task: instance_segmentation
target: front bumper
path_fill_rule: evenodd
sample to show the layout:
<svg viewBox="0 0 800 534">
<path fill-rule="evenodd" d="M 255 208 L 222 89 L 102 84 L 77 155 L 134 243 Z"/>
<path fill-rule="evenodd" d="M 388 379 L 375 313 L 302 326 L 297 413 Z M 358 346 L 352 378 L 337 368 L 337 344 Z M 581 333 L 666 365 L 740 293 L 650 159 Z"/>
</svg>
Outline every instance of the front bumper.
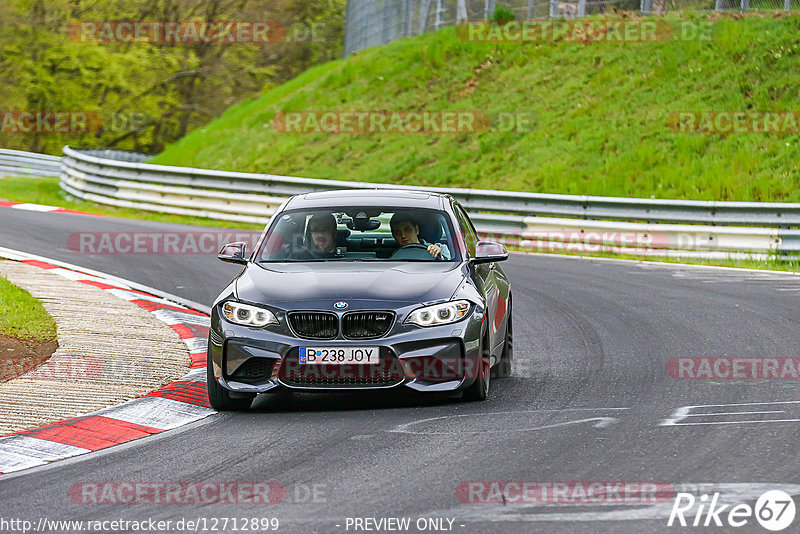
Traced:
<svg viewBox="0 0 800 534">
<path fill-rule="evenodd" d="M 263 393 L 279 388 L 302 390 L 366 390 L 399 388 L 404 387 L 423 392 L 455 391 L 466 388 L 474 382 L 479 364 L 483 309 L 474 309 L 468 317 L 454 324 L 426 328 L 399 324 L 399 319 L 386 336 L 376 339 L 354 341 L 349 339 L 309 340 L 296 337 L 288 329 L 252 328 L 231 323 L 219 314 L 215 308 L 212 314 L 212 326 L 209 338 L 209 364 L 213 365 L 214 375 L 221 386 L 231 391 L 245 393 Z M 301 365 L 298 360 L 299 348 L 304 347 L 378 347 L 381 362 L 377 365 Z"/>
</svg>

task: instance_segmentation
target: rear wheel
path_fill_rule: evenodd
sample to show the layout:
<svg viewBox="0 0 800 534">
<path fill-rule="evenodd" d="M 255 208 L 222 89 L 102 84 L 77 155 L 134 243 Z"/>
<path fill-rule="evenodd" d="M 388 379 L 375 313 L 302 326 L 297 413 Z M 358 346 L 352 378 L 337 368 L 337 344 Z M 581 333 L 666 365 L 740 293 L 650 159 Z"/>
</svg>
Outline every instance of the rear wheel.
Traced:
<svg viewBox="0 0 800 534">
<path fill-rule="evenodd" d="M 481 344 L 481 356 L 479 360 L 476 379 L 468 389 L 464 390 L 463 399 L 467 401 L 484 401 L 488 398 L 488 394 L 490 383 L 491 374 L 490 363 L 489 344 L 485 337 Z"/>
<path fill-rule="evenodd" d="M 500 360 L 492 369 L 492 378 L 506 378 L 511 376 L 513 371 L 513 330 L 511 310 L 511 301 L 509 300 L 506 334 L 504 345 Z"/>
<path fill-rule="evenodd" d="M 209 347 L 207 359 L 207 385 L 209 402 L 212 408 L 219 411 L 239 411 L 249 409 L 256 394 L 248 394 L 242 397 L 232 397 L 231 392 L 219 385 L 214 375 L 210 347 Z"/>
</svg>

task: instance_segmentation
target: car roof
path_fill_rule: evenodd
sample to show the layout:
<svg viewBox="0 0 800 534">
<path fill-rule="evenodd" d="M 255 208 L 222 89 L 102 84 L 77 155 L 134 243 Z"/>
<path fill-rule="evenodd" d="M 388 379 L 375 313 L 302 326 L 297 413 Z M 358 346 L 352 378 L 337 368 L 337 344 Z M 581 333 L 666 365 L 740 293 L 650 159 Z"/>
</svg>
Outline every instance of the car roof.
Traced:
<svg viewBox="0 0 800 534">
<path fill-rule="evenodd" d="M 296 209 L 331 208 L 358 205 L 370 206 L 374 205 L 397 206 L 416 208 L 441 209 L 447 202 L 450 197 L 446 195 L 424 191 L 397 189 L 357 189 L 353 190 L 338 190 L 303 194 L 292 197 L 284 209 Z"/>
</svg>

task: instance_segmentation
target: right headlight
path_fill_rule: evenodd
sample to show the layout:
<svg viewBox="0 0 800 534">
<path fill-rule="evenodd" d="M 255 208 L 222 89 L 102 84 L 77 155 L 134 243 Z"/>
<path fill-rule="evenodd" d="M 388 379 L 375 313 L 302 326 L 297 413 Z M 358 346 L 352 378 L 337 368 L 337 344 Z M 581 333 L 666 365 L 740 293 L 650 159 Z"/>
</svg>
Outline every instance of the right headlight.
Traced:
<svg viewBox="0 0 800 534">
<path fill-rule="evenodd" d="M 222 306 L 222 313 L 229 321 L 246 326 L 261 327 L 271 324 L 277 324 L 278 320 L 270 310 L 234 301 L 227 301 Z"/>
<path fill-rule="evenodd" d="M 410 324 L 415 324 L 422 327 L 443 325 L 456 322 L 465 317 L 470 308 L 470 302 L 466 300 L 458 300 L 419 308 L 411 312 L 403 323 Z"/>
</svg>

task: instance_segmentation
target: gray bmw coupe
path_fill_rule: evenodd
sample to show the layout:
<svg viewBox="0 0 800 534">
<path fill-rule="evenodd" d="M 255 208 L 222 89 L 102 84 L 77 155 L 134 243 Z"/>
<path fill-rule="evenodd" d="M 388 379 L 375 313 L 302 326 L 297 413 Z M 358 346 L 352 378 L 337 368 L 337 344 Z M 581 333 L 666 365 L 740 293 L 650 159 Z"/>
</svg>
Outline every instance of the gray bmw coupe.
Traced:
<svg viewBox="0 0 800 534">
<path fill-rule="evenodd" d="M 462 391 L 466 400 L 486 400 L 491 377 L 507 377 L 512 372 L 512 303 L 510 282 L 498 263 L 509 258 L 504 245 L 480 240 L 463 207 L 449 195 L 403 190 L 356 190 L 312 193 L 291 197 L 276 211 L 251 254 L 243 242 L 227 244 L 218 255 L 220 260 L 242 264 L 244 269 L 222 292 L 213 305 L 208 346 L 208 397 L 215 410 L 246 410 L 257 394 L 286 389 L 314 391 L 408 388 L 422 392 Z"/>
</svg>

